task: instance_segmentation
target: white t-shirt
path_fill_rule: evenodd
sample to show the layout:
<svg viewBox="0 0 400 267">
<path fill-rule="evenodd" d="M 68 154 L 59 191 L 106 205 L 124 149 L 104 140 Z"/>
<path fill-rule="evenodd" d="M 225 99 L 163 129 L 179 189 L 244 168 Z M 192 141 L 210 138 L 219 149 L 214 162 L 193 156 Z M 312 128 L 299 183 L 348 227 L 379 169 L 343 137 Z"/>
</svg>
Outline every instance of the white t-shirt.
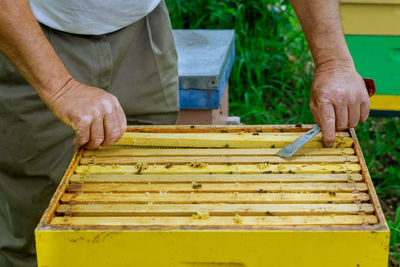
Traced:
<svg viewBox="0 0 400 267">
<path fill-rule="evenodd" d="M 129 25 L 139 20 L 154 10 L 160 2 L 160 0 L 30 0 L 30 5 L 35 18 L 40 22 L 52 28 L 62 31 L 79 34 L 87 34 L 98 35 L 113 32 Z"/>
</svg>

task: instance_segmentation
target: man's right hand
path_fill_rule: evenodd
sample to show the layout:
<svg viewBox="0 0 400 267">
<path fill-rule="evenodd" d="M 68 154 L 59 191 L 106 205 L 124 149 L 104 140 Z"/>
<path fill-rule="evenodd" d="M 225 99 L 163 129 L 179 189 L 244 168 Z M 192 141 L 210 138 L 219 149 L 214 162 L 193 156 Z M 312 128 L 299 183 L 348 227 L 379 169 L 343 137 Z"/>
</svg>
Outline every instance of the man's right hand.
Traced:
<svg viewBox="0 0 400 267">
<path fill-rule="evenodd" d="M 74 142 L 75 146 L 85 146 L 89 149 L 93 149 L 101 145 L 109 145 L 121 138 L 126 128 L 126 117 L 117 98 L 101 89 L 85 85 L 73 79 L 44 35 L 29 6 L 29 1 L 21 0 L 10 1 L 0 0 L 0 52 L 4 54 L 32 86 L 55 115 L 62 121 L 73 128 L 77 134 Z"/>
<path fill-rule="evenodd" d="M 0 52 L 4 54 L 32 86 L 55 115 L 62 121 L 73 128 L 78 133 L 73 143 L 77 146 L 85 146 L 89 149 L 93 149 L 101 145 L 109 145 L 116 141 L 123 135 L 127 124 L 125 115 L 117 99 L 112 95 L 103 90 L 85 85 L 73 79 L 71 75 L 63 64 L 51 45 L 44 35 L 30 8 L 29 1 L 23 0 L 16 0 L 12 1 L 0 0 Z"/>
<path fill-rule="evenodd" d="M 123 110 L 117 98 L 111 94 L 101 89 L 85 85 L 71 78 L 67 83 L 54 94 L 45 101 L 51 110 L 60 120 L 73 128 L 76 132 L 76 137 L 74 141 L 74 145 L 79 147 L 84 146 L 89 149 L 94 149 L 101 145 L 110 145 L 121 138 L 127 126 L 126 118 Z"/>
</svg>

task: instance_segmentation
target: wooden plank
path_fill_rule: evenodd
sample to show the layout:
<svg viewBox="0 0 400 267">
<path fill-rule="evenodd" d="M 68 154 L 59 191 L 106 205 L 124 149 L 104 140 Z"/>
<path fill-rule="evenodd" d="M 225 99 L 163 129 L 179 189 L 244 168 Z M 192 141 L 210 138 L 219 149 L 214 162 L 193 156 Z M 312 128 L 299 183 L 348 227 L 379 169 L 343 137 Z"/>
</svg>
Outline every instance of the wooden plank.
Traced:
<svg viewBox="0 0 400 267">
<path fill-rule="evenodd" d="M 281 149 L 277 148 L 269 148 L 247 149 L 227 149 L 219 148 L 195 149 L 197 148 L 183 149 L 178 148 L 172 149 L 150 149 L 130 148 L 122 146 L 118 149 L 112 149 L 116 146 L 105 146 L 98 150 L 84 150 L 84 157 L 123 157 L 136 156 L 147 157 L 156 155 L 161 156 L 219 156 L 223 155 L 228 156 L 243 156 L 247 155 L 258 156 L 271 156 L 276 154 Z M 307 155 L 311 156 L 324 155 L 354 155 L 355 153 L 353 148 L 302 148 L 294 155 L 299 156 L 303 156 Z"/>
<path fill-rule="evenodd" d="M 152 156 L 154 157 L 113 157 L 91 158 L 82 158 L 80 164 L 81 165 L 95 164 L 96 165 L 111 165 L 115 164 L 124 165 L 133 165 L 138 163 L 159 164 L 165 165 L 170 163 L 175 164 L 186 164 L 192 162 L 203 162 L 209 164 L 219 164 L 223 163 L 242 164 L 257 164 L 257 162 L 280 163 L 290 164 L 293 163 L 299 163 L 303 164 L 308 163 L 344 163 L 348 162 L 354 163 L 358 162 L 358 156 L 294 156 L 288 159 L 277 156 L 208 156 L 174 157 Z"/>
<path fill-rule="evenodd" d="M 341 0 L 340 3 L 343 4 L 353 4 L 370 5 L 377 4 L 382 5 L 391 4 L 395 5 L 399 5 L 400 4 L 399 0 Z"/>
<path fill-rule="evenodd" d="M 157 133 L 218 133 L 255 132 L 277 133 L 306 132 L 313 128 L 316 125 L 306 124 L 298 124 L 294 125 L 228 125 L 162 125 L 158 125 L 128 126 L 125 132 Z M 348 133 L 348 131 L 344 131 L 340 133 Z"/>
<path fill-rule="evenodd" d="M 377 110 L 392 111 L 400 111 L 400 95 L 376 95 L 376 97 L 372 98 L 371 99 L 371 109 Z"/>
<path fill-rule="evenodd" d="M 164 192 L 174 193 L 191 192 L 241 192 L 245 193 L 282 192 L 342 192 L 365 191 L 367 190 L 366 184 L 362 183 L 286 183 L 282 184 L 276 183 L 197 183 L 190 184 L 188 183 L 182 184 L 132 184 L 110 183 L 91 183 L 87 184 L 73 183 L 65 190 L 68 192 L 105 193 L 113 192 L 114 193 L 128 193 L 132 192 L 141 193 L 149 192 L 153 193 Z"/>
<path fill-rule="evenodd" d="M 287 193 L 283 192 L 277 193 L 171 193 L 159 191 L 159 193 L 83 193 L 77 194 L 65 193 L 61 199 L 61 203 L 122 203 L 142 204 L 151 203 L 206 203 L 348 203 L 369 201 L 369 195 L 366 193 L 337 193 L 333 192 L 317 193 Z"/>
<path fill-rule="evenodd" d="M 400 26 L 398 10 L 399 10 L 399 1 L 394 0 L 392 1 L 374 1 L 375 3 L 368 1 L 368 3 L 351 3 L 340 4 L 341 16 L 344 33 L 347 35 L 384 36 L 396 36 L 400 35 Z M 388 58 L 387 54 L 381 54 L 377 51 L 369 50 L 374 52 L 374 56 L 378 59 L 381 59 L 378 62 L 382 65 L 382 61 Z M 379 83 L 379 89 L 384 87 Z M 375 63 L 373 58 L 370 63 Z M 397 80 L 395 76 L 393 80 Z"/>
<path fill-rule="evenodd" d="M 376 224 L 377 220 L 375 216 L 371 215 L 338 215 L 334 216 L 251 216 L 244 216 L 239 219 L 235 216 L 227 217 L 211 217 L 206 220 L 199 220 L 192 217 L 57 217 L 52 220 L 51 225 L 62 225 L 81 226 L 85 225 L 108 226 L 185 226 L 235 226 L 285 226 L 294 225 L 298 226 L 307 225 L 353 225 Z"/>
<path fill-rule="evenodd" d="M 234 132 L 224 133 L 225 134 L 238 135 L 251 136 L 249 135 L 269 136 L 294 136 L 299 137 L 305 133 L 303 132 L 254 132 L 242 131 L 240 132 Z M 348 132 L 336 132 L 335 135 L 337 137 L 346 137 L 350 136 L 350 133 Z M 322 140 L 322 133 L 318 133 L 316 136 L 317 138 L 314 140 Z"/>
<path fill-rule="evenodd" d="M 81 149 L 75 148 L 74 151 L 73 156 L 69 165 L 67 168 L 65 173 L 62 179 L 50 201 L 48 208 L 45 210 L 43 215 L 39 222 L 38 227 L 43 227 L 49 223 L 51 221 L 53 217 L 60 199 L 65 191 L 69 183 L 69 180 L 73 174 L 76 167 L 78 165 L 83 153 L 83 149 Z"/>
<path fill-rule="evenodd" d="M 150 133 L 135 133 L 127 132 L 113 145 L 123 145 L 152 146 L 191 147 L 212 147 L 235 148 L 252 148 L 283 147 L 291 143 L 297 139 L 297 136 L 278 136 L 236 135 L 220 133 L 211 133 L 207 134 L 195 133 L 160 133 L 156 134 Z M 351 147 L 353 143 L 353 139 L 350 137 L 336 137 L 335 140 L 334 147 Z M 323 147 L 320 137 L 315 137 L 303 147 Z"/>
<path fill-rule="evenodd" d="M 371 214 L 374 210 L 372 204 L 222 204 L 167 204 L 137 205 L 133 204 L 99 204 L 95 205 L 81 204 L 68 205 L 62 204 L 57 209 L 57 214 L 66 214 L 69 216 L 190 216 L 194 214 L 208 214 L 211 216 L 225 216 L 238 214 L 244 216 L 271 215 L 325 215 L 357 214 L 360 212 L 367 214 Z"/>
<path fill-rule="evenodd" d="M 350 132 L 355 144 L 355 151 L 360 160 L 360 165 L 362 169 L 362 174 L 364 178 L 364 180 L 368 188 L 368 192 L 370 196 L 371 200 L 371 202 L 373 205 L 375 209 L 375 213 L 377 216 L 381 225 L 385 226 L 386 229 L 388 229 L 388 226 L 381 206 L 373 184 L 372 180 L 360 146 L 354 129 L 350 129 Z"/>
<path fill-rule="evenodd" d="M 302 182 L 359 182 L 363 180 L 362 174 L 349 174 L 344 174 L 264 174 L 204 174 L 198 175 L 194 174 L 180 175 L 157 174 L 153 175 L 122 174 L 118 175 L 112 174 L 76 174 L 71 176 L 70 181 L 74 183 L 155 183 L 180 183 L 184 182 L 188 183 L 197 182 L 218 183 L 229 182 L 275 182 L 279 183 Z"/>
<path fill-rule="evenodd" d="M 359 164 L 354 164 L 346 163 L 344 164 L 268 164 L 246 165 L 206 165 L 199 167 L 191 167 L 187 165 L 155 165 L 137 166 L 125 165 L 105 166 L 93 165 L 77 166 L 75 173 L 80 174 L 93 174 L 97 173 L 108 174 L 138 173 L 147 174 L 251 174 L 274 173 L 288 173 L 292 174 L 299 173 L 358 173 L 361 169 Z"/>
<path fill-rule="evenodd" d="M 239 132 L 243 131 L 252 132 L 256 131 L 257 132 L 306 132 L 316 125 L 296 124 L 298 125 L 228 125 L 230 126 L 224 125 L 155 125 L 133 126 L 128 126 L 125 132 L 137 132 L 160 133 L 216 133 Z"/>
</svg>

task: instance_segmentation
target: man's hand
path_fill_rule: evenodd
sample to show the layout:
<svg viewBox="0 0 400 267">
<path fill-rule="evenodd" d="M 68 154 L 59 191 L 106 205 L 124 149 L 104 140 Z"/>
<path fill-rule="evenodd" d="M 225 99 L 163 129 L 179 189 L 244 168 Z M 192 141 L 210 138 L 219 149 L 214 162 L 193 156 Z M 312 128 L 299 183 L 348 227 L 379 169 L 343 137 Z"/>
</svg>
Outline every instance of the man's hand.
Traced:
<svg viewBox="0 0 400 267">
<path fill-rule="evenodd" d="M 301 24 L 311 51 L 316 66 L 316 71 L 311 91 L 310 106 L 314 116 L 315 121 L 321 125 L 322 129 L 324 145 L 328 147 L 332 146 L 335 138 L 335 130 L 340 130 L 348 128 L 355 127 L 359 121 L 366 121 L 369 111 L 369 103 L 368 94 L 364 82 L 355 69 L 354 64 L 346 44 L 341 24 L 339 6 L 339 0 L 289 0 L 293 6 Z"/>
<path fill-rule="evenodd" d="M 73 128 L 76 132 L 76 137 L 74 141 L 75 146 L 84 146 L 89 149 L 94 149 L 101 145 L 109 145 L 120 139 L 125 131 L 127 124 L 125 114 L 116 97 L 108 93 L 104 90 L 82 84 L 71 78 L 63 87 L 58 90 L 52 97 L 45 101 L 51 110 L 60 120 Z"/>
<path fill-rule="evenodd" d="M 82 84 L 73 79 L 44 35 L 29 6 L 29 1 L 21 0 L 8 1 L 0 0 L 0 46 L 0 50 L 14 65 L 37 92 L 42 99 L 59 119 L 74 129 L 78 135 L 73 143 L 77 146 L 86 145 L 90 150 L 102 145 L 109 145 L 118 140 L 124 132 L 126 127 L 126 118 L 117 98 L 103 90 Z"/>
<path fill-rule="evenodd" d="M 359 121 L 363 122 L 368 118 L 369 112 L 369 98 L 364 81 L 356 71 L 353 65 L 341 62 L 329 61 L 318 66 L 315 75 L 311 90 L 310 106 L 316 123 L 322 125 L 323 141 L 326 147 L 332 147 L 335 137 L 335 130 L 339 131 L 342 130 L 355 127 Z"/>
</svg>

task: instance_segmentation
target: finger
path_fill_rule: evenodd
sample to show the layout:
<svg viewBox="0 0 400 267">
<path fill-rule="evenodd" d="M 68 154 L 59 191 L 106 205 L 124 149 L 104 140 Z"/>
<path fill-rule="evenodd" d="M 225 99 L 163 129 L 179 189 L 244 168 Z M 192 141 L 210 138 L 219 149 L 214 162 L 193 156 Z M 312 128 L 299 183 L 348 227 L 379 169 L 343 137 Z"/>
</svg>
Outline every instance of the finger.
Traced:
<svg viewBox="0 0 400 267">
<path fill-rule="evenodd" d="M 114 111 L 113 113 L 107 113 L 105 117 L 104 118 L 104 130 L 105 136 L 102 145 L 110 145 L 120 139 L 121 135 L 121 129 L 119 120 Z"/>
<path fill-rule="evenodd" d="M 335 108 L 336 124 L 336 129 L 339 130 L 343 130 L 348 128 L 348 109 L 347 105 L 343 105 L 339 104 L 341 105 L 335 105 L 334 110 Z"/>
<path fill-rule="evenodd" d="M 356 127 L 360 119 L 360 105 L 358 104 L 354 104 L 356 105 L 350 105 L 348 108 L 348 128 L 352 128 Z"/>
<path fill-rule="evenodd" d="M 318 109 L 314 101 L 310 101 L 310 105 L 309 105 L 313 115 L 314 120 L 316 124 L 320 124 L 320 119 L 318 113 Z"/>
<path fill-rule="evenodd" d="M 367 99 L 367 101 L 362 102 L 360 108 L 360 121 L 362 122 L 366 121 L 369 115 L 370 110 L 369 99 Z"/>
<path fill-rule="evenodd" d="M 124 133 L 127 127 L 127 120 L 124 112 L 121 106 L 120 109 L 118 113 L 117 113 L 121 127 L 121 129 L 122 135 Z"/>
<path fill-rule="evenodd" d="M 86 148 L 90 149 L 94 149 L 96 148 L 103 142 L 104 138 L 104 137 L 103 116 L 99 115 L 97 115 L 91 125 L 90 130 L 90 138 L 88 144 L 87 142 Z"/>
<path fill-rule="evenodd" d="M 127 122 L 126 117 L 121 105 L 120 104 L 118 100 L 115 96 L 113 96 L 113 100 L 115 107 L 115 111 L 119 121 L 121 129 L 121 132 L 124 133 L 126 129 L 127 125 Z"/>
<path fill-rule="evenodd" d="M 80 147 L 84 145 L 89 141 L 90 137 L 90 127 L 92 119 L 92 118 L 88 116 L 85 116 L 80 118 L 77 122 L 71 124 L 76 133 L 76 136 L 73 142 L 75 147 Z"/>
<path fill-rule="evenodd" d="M 335 137 L 335 111 L 333 105 L 329 103 L 320 103 L 319 106 L 319 110 L 320 124 L 322 128 L 323 142 L 326 148 L 327 147 L 332 147 L 334 143 Z"/>
</svg>

